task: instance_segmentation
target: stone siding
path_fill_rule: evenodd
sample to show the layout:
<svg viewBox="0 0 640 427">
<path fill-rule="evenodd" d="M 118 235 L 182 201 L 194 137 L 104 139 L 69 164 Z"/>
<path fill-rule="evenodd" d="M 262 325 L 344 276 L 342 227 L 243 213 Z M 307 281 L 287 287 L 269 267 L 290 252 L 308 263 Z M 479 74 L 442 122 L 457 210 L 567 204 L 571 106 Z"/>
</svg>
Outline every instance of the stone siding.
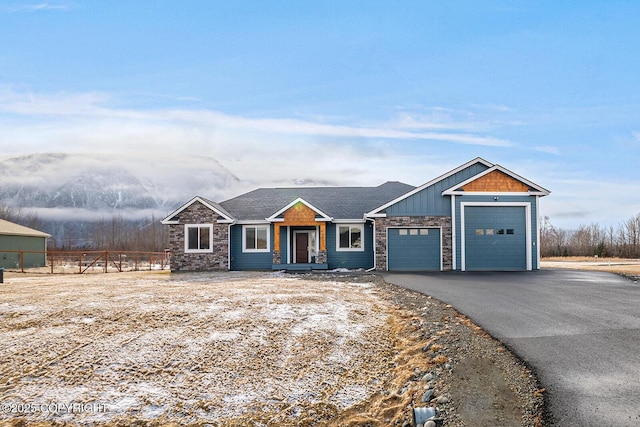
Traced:
<svg viewBox="0 0 640 427">
<path fill-rule="evenodd" d="M 382 271 L 386 271 L 387 255 L 387 227 L 442 227 L 442 261 L 444 270 L 452 270 L 452 235 L 451 218 L 447 216 L 396 216 L 398 217 L 376 218 L 375 222 L 376 263 L 376 269 Z"/>
<path fill-rule="evenodd" d="M 171 271 L 197 271 L 220 270 L 228 270 L 229 266 L 228 262 L 229 258 L 229 224 L 218 224 L 217 220 L 224 219 L 208 208 L 197 201 L 174 218 L 180 223 L 170 225 L 169 235 L 171 255 Z M 185 224 L 213 224 L 213 241 L 212 243 L 213 251 L 206 253 L 185 253 Z"/>
</svg>

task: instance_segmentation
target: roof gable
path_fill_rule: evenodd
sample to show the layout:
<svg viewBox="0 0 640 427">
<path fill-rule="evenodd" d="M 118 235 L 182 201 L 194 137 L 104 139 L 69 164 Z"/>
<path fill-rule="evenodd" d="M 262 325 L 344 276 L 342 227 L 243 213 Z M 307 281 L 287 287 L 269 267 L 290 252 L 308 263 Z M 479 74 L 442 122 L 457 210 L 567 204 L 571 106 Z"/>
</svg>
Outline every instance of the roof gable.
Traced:
<svg viewBox="0 0 640 427">
<path fill-rule="evenodd" d="M 551 192 L 499 165 L 495 165 L 481 173 L 466 180 L 442 192 L 442 195 L 458 195 L 474 193 L 484 193 L 488 192 L 495 193 L 525 193 L 529 195 L 535 195 L 546 196 Z"/>
<path fill-rule="evenodd" d="M 390 207 L 399 203 L 424 190 L 437 184 L 444 182 L 450 178 L 454 177 L 457 174 L 475 166 L 480 166 L 487 169 L 493 166 L 493 164 L 479 157 L 474 159 L 428 182 L 382 205 L 367 213 L 366 215 L 370 217 L 385 216 L 383 211 Z"/>
<path fill-rule="evenodd" d="M 196 196 L 186 203 L 171 213 L 160 222 L 163 224 L 177 224 L 178 220 L 173 219 L 178 215 L 185 210 L 195 203 L 200 203 L 210 209 L 223 218 L 223 220 L 218 220 L 219 223 L 230 223 L 234 222 L 234 218 L 222 207 L 219 204 L 203 198 L 199 196 Z"/>
<path fill-rule="evenodd" d="M 287 205 L 266 219 L 267 221 L 274 222 L 280 222 L 282 221 L 291 222 L 315 220 L 316 221 L 330 221 L 333 219 L 320 210 L 301 198 L 297 198 Z M 280 218 L 280 216 L 284 216 L 284 218 Z"/>
</svg>

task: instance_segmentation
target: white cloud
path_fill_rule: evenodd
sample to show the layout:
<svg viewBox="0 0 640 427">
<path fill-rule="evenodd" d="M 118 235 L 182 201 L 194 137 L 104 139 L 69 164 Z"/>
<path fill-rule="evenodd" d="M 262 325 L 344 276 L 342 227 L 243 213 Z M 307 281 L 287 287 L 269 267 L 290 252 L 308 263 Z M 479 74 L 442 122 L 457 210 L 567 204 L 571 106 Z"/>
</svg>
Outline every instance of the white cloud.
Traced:
<svg viewBox="0 0 640 427">
<path fill-rule="evenodd" d="M 429 178 L 424 171 L 424 157 L 415 151 L 422 152 L 432 144 L 456 146 L 495 147 L 511 146 L 511 142 L 467 129 L 460 131 L 452 121 L 412 127 L 407 126 L 408 114 L 404 119 L 375 123 L 346 123 L 337 119 L 253 118 L 200 109 L 130 109 L 112 107 L 119 101 L 105 94 L 94 92 L 75 94 L 61 93 L 51 94 L 21 93 L 6 87 L 0 89 L 0 124 L 3 128 L 0 143 L 4 156 L 37 152 L 75 152 L 112 153 L 118 156 L 134 155 L 140 158 L 161 155 L 178 157 L 182 154 L 201 155 L 215 158 L 242 180 L 262 185 L 269 182 L 290 182 L 294 180 L 307 180 L 354 185 L 368 185 L 379 184 L 387 179 L 404 180 L 419 184 Z M 399 164 L 401 168 L 390 169 L 389 164 Z"/>
<path fill-rule="evenodd" d="M 560 153 L 558 147 L 554 146 L 536 146 L 535 145 L 534 150 L 545 153 L 559 155 Z"/>
<path fill-rule="evenodd" d="M 3 6 L 0 10 L 10 13 L 29 12 L 35 12 L 49 10 L 66 10 L 72 7 L 67 3 L 57 3 L 43 2 L 41 3 L 26 3 L 22 4 L 18 3 Z"/>
<path fill-rule="evenodd" d="M 143 129 L 150 123 L 157 123 L 161 120 L 178 126 L 187 124 L 191 127 L 196 126 L 204 130 L 215 128 L 222 128 L 275 135 L 291 135 L 338 138 L 358 138 L 400 140 L 442 141 L 460 144 L 499 147 L 511 146 L 511 142 L 506 140 L 473 132 L 460 132 L 461 126 L 450 123 L 420 122 L 406 115 L 396 120 L 375 125 L 346 124 L 327 123 L 287 118 L 249 118 L 241 116 L 234 116 L 219 112 L 206 110 L 138 110 L 110 108 L 105 106 L 110 100 L 108 96 L 97 93 L 41 95 L 37 94 L 18 94 L 5 89 L 0 94 L 0 111 L 25 116 L 37 115 L 75 118 L 79 117 L 92 118 L 96 121 L 107 118 L 124 120 Z M 439 132 L 431 131 L 427 132 L 423 129 L 437 129 Z M 73 120 L 69 120 L 69 125 L 73 127 Z"/>
</svg>

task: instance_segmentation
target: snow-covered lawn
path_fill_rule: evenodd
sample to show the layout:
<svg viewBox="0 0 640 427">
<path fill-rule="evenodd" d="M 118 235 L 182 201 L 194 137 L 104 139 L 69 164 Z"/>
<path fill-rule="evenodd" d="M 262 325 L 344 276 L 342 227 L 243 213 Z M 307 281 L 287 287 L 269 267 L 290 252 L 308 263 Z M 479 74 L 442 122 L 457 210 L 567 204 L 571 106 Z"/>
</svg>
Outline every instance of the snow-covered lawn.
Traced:
<svg viewBox="0 0 640 427">
<path fill-rule="evenodd" d="M 395 346 L 390 303 L 379 296 L 374 284 L 312 280 L 276 273 L 218 273 L 170 274 L 165 271 L 90 275 L 38 276 L 11 275 L 0 288 L 0 422 L 43 421 L 82 423 L 123 423 L 136 421 L 187 424 L 233 425 L 241 420 L 249 425 L 296 425 L 331 418 L 381 392 L 393 368 Z"/>
</svg>

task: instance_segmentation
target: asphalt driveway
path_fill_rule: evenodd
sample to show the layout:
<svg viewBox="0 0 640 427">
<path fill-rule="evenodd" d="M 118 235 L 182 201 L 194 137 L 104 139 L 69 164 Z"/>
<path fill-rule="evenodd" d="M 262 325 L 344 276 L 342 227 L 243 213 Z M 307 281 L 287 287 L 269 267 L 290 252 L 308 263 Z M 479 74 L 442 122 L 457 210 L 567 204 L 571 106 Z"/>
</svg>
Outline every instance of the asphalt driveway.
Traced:
<svg viewBox="0 0 640 427">
<path fill-rule="evenodd" d="M 388 282 L 427 294 L 452 305 L 509 347 L 537 371 L 540 381 L 549 393 L 549 408 L 555 426 L 640 426 L 640 284 L 609 273 L 561 270 L 544 270 L 535 272 L 507 273 L 460 273 L 456 272 L 413 274 L 383 274 Z"/>
</svg>

